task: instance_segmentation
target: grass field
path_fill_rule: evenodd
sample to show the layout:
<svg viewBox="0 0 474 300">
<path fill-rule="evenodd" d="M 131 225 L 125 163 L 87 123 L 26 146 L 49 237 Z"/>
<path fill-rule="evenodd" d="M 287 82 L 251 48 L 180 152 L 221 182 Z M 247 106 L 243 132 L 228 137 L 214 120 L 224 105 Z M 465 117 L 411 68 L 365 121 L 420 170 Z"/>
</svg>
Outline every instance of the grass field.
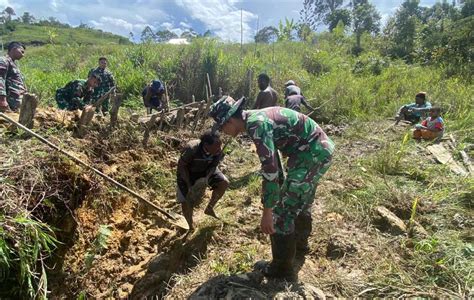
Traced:
<svg viewBox="0 0 474 300">
<path fill-rule="evenodd" d="M 40 115 L 35 130 L 167 209 L 180 211 L 175 199 L 175 169 L 180 147 L 188 140 L 197 137 L 188 131 L 154 133 L 147 148 L 141 144 L 143 129 L 128 120 L 130 111 L 144 113 L 140 93 L 145 84 L 156 77 L 165 81 L 175 104 L 203 99 L 205 77 L 209 73 L 214 95 L 220 88 L 234 97 L 248 96 L 251 104 L 257 94 L 256 77 L 261 72 L 269 73 L 274 88 L 282 95 L 284 82 L 295 79 L 313 106 L 322 106 L 316 117 L 336 143 L 335 163 L 321 182 L 316 199 L 311 250 L 300 270 L 301 281 L 321 288 L 328 296 L 351 297 L 473 297 L 473 177 L 460 177 L 428 156 L 425 146 L 410 139 L 410 127 L 401 125 L 386 131 L 393 121 L 388 120 L 402 104 L 412 102 L 417 91 L 426 91 L 431 102 L 442 107 L 448 135 L 455 138 L 455 158 L 459 160 L 458 151 L 473 143 L 474 114 L 473 83 L 459 77 L 447 77 L 442 68 L 408 63 L 379 56 L 377 39 L 365 41 L 366 51 L 359 57 L 350 55 L 351 39 L 322 33 L 316 44 L 284 42 L 267 45 L 246 44 L 241 52 L 240 45 L 224 44 L 211 39 L 198 39 L 186 46 L 149 44 L 131 45 L 54 45 L 27 48 L 27 56 L 19 62 L 29 89 L 40 97 Z M 1 203 L 0 224 L 0 288 L 0 296 L 22 295 L 31 298 L 38 295 L 67 298 L 141 297 L 157 295 L 179 298 L 186 297 L 216 277 L 224 278 L 249 271 L 255 260 L 269 257 L 268 239 L 259 230 L 260 219 L 258 160 L 249 140 L 239 138 L 231 144 L 232 153 L 225 158 L 223 170 L 231 180 L 231 186 L 216 210 L 224 222 L 208 219 L 197 209 L 197 230 L 185 240 L 153 212 L 34 140 L 8 134 L 2 124 L 0 151 L 5 156 L 0 165 L 0 195 L 7 200 Z M 54 91 L 71 80 L 85 77 L 90 68 L 95 67 L 99 56 L 106 56 L 124 100 L 120 128 L 112 133 L 101 123 L 95 124 L 86 139 L 75 139 L 71 132 L 74 114 L 54 110 Z M 427 232 L 394 234 L 379 226 L 376 206 L 386 206 L 408 225 L 419 223 Z M 267 283 L 256 288 L 268 297 L 298 287 Z"/>
</svg>

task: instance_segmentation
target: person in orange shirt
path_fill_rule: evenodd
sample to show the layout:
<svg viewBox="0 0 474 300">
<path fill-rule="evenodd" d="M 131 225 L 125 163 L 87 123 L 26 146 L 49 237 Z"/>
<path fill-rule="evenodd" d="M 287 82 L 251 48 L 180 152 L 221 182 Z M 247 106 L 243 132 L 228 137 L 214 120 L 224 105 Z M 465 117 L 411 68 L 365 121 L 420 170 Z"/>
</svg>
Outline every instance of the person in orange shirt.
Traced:
<svg viewBox="0 0 474 300">
<path fill-rule="evenodd" d="M 442 110 L 438 107 L 432 107 L 429 112 L 430 116 L 419 124 L 415 125 L 415 129 L 413 133 L 413 138 L 419 140 L 423 139 L 424 140 L 430 140 L 439 139 L 443 136 L 444 130 L 444 122 L 440 115 Z"/>
</svg>

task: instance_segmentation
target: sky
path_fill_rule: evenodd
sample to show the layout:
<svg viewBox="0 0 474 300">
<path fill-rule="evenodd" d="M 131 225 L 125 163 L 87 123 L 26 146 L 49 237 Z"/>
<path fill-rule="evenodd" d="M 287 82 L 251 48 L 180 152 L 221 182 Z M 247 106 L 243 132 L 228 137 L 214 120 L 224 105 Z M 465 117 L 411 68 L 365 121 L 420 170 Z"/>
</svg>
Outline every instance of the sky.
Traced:
<svg viewBox="0 0 474 300">
<path fill-rule="evenodd" d="M 26 11 L 38 19 L 54 17 L 60 21 L 75 26 L 84 23 L 92 27 L 128 37 L 131 31 L 137 40 L 145 27 L 149 26 L 155 31 L 166 29 L 173 31 L 179 35 L 190 28 L 201 34 L 208 30 L 225 41 L 241 42 L 241 19 L 242 23 L 244 43 L 252 41 L 257 29 L 267 26 L 278 26 L 279 21 L 286 18 L 298 21 L 303 0 L 160 0 L 43 0 L 0 0 L 0 7 L 11 6 L 19 17 Z M 394 13 L 403 0 L 371 0 L 382 16 L 382 23 Z M 437 0 L 420 0 L 420 6 L 432 6 Z"/>
</svg>

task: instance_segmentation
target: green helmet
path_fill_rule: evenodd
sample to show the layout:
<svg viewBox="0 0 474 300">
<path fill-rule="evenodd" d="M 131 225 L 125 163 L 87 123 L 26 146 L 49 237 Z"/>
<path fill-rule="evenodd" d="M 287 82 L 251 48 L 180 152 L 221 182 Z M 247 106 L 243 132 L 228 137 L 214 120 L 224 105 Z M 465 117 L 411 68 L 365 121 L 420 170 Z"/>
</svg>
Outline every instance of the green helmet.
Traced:
<svg viewBox="0 0 474 300">
<path fill-rule="evenodd" d="M 237 111 L 242 105 L 245 101 L 245 97 L 243 97 L 236 102 L 232 97 L 228 96 L 224 96 L 215 103 L 211 105 L 210 110 L 208 116 L 212 117 L 216 123 L 217 126 L 220 127 L 230 119 Z"/>
</svg>

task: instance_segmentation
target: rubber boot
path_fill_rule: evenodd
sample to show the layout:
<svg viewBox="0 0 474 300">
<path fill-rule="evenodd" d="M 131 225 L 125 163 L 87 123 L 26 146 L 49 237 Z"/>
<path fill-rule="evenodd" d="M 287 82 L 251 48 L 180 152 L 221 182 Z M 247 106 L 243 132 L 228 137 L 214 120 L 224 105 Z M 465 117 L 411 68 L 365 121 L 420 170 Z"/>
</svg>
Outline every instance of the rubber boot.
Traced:
<svg viewBox="0 0 474 300">
<path fill-rule="evenodd" d="M 293 281 L 296 277 L 293 270 L 293 263 L 295 255 L 296 250 L 295 245 L 295 233 L 286 235 L 280 234 L 275 234 L 271 235 L 272 257 L 272 262 L 262 261 L 256 263 L 255 268 L 261 271 L 266 277 L 271 278 L 278 278 Z"/>
<path fill-rule="evenodd" d="M 296 250 L 296 257 L 301 258 L 305 256 L 310 250 L 308 239 L 312 231 L 312 217 L 310 211 L 306 212 L 303 212 L 299 214 L 295 220 L 295 228 Z"/>
</svg>

